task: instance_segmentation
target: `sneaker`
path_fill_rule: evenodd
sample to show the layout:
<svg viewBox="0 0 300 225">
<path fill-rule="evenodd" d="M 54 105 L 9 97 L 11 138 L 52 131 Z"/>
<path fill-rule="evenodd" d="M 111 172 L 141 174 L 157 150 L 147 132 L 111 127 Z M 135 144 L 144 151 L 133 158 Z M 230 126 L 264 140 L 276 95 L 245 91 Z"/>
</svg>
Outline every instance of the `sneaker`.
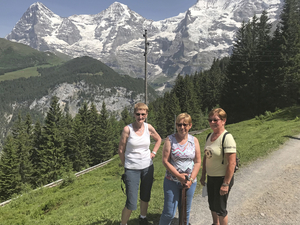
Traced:
<svg viewBox="0 0 300 225">
<path fill-rule="evenodd" d="M 139 225 L 148 225 L 148 221 L 147 218 L 143 218 L 139 217 Z"/>
</svg>

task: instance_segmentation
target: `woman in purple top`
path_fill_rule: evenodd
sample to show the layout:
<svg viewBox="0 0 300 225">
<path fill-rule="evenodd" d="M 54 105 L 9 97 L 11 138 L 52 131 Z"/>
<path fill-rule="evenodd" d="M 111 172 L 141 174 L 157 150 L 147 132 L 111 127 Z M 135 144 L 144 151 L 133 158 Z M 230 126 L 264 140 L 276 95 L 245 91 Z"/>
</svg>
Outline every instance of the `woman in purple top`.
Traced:
<svg viewBox="0 0 300 225">
<path fill-rule="evenodd" d="M 177 206 L 180 213 L 181 203 L 181 193 L 183 188 L 187 189 L 186 194 L 187 224 L 189 224 L 189 217 L 192 200 L 197 183 L 197 175 L 201 165 L 201 159 L 200 146 L 197 138 L 194 137 L 188 133 L 192 126 L 192 120 L 190 115 L 186 113 L 182 113 L 176 117 L 176 121 L 177 133 L 168 136 L 164 144 L 163 151 L 163 163 L 166 168 L 166 175 L 164 181 L 164 207 L 159 224 L 162 225 L 169 225 L 174 217 L 176 212 Z M 189 180 L 185 179 L 188 175 Z"/>
</svg>

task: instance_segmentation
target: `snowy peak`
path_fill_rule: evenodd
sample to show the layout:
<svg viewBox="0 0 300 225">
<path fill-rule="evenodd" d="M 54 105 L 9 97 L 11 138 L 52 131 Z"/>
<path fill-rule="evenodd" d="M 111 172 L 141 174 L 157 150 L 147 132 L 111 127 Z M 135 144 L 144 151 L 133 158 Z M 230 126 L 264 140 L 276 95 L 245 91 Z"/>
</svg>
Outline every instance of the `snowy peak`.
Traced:
<svg viewBox="0 0 300 225">
<path fill-rule="evenodd" d="M 163 80 L 172 82 L 178 74 L 189 74 L 209 68 L 214 58 L 221 58 L 230 54 L 236 32 L 242 21 L 249 21 L 255 14 L 259 17 L 263 10 L 267 11 L 272 22 L 278 19 L 284 0 L 199 0 L 186 11 L 181 13 L 177 16 L 158 21 L 148 20 L 132 10 L 126 5 L 116 1 L 106 9 L 95 15 L 74 15 L 67 18 L 62 18 L 55 14 L 40 2 L 32 4 L 10 34 L 6 38 L 13 41 L 21 42 L 39 50 L 59 51 L 74 57 L 84 56 L 84 55 L 99 59 L 107 65 L 122 74 L 128 74 L 134 77 L 143 77 L 145 43 L 143 38 L 144 30 L 147 29 L 149 46 L 148 65 L 149 82 L 155 83 Z"/>
<path fill-rule="evenodd" d="M 118 2 L 114 2 L 114 3 L 110 5 L 107 9 L 99 13 L 98 16 L 102 18 L 103 19 L 109 19 L 114 21 L 125 20 L 129 19 L 133 16 L 140 19 L 142 18 L 140 15 L 135 12 L 131 10 L 130 10 L 128 6 Z"/>
<path fill-rule="evenodd" d="M 227 0 L 198 0 L 197 3 L 191 8 L 196 8 L 204 10 L 204 9 L 213 8 L 218 8 L 223 9 L 226 4 L 227 3 L 231 2 Z"/>
<path fill-rule="evenodd" d="M 24 14 L 23 16 L 30 17 L 36 17 L 37 19 L 41 19 L 41 18 L 45 19 L 60 18 L 59 16 L 55 14 L 48 8 L 43 4 L 39 2 L 35 2 L 37 3 L 33 3 Z M 37 20 L 36 22 L 38 22 Z"/>
</svg>

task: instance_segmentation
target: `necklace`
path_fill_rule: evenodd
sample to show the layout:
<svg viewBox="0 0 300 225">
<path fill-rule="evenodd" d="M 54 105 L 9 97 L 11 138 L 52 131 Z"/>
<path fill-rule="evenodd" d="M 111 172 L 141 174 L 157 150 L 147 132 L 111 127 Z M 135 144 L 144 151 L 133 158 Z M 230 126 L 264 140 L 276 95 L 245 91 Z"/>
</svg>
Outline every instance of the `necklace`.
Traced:
<svg viewBox="0 0 300 225">
<path fill-rule="evenodd" d="M 142 133 L 144 130 L 142 127 L 141 130 L 137 130 L 138 133 Z"/>
<path fill-rule="evenodd" d="M 137 128 L 133 127 L 136 133 L 141 133 L 139 134 L 143 133 L 144 129 L 144 127 Z"/>
</svg>

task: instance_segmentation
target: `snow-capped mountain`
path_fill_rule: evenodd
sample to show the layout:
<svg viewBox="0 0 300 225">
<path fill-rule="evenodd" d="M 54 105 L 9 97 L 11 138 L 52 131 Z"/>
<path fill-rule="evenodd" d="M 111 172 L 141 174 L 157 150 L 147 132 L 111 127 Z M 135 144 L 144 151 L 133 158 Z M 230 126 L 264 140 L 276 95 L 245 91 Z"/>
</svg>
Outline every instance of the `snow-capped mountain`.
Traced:
<svg viewBox="0 0 300 225">
<path fill-rule="evenodd" d="M 214 58 L 226 57 L 230 52 L 234 39 L 236 30 L 240 27 L 242 20 L 247 21 L 255 15 L 259 16 L 262 11 L 266 10 L 272 22 L 277 21 L 283 4 L 283 0 L 198 0 L 196 4 L 178 16 L 159 21 L 148 20 L 132 10 L 127 6 L 118 2 L 113 3 L 109 8 L 95 15 L 74 15 L 67 18 L 63 18 L 55 14 L 40 2 L 35 3 L 31 5 L 13 29 L 6 39 L 23 43 L 42 51 L 58 51 L 76 57 L 85 55 L 97 58 L 121 74 L 128 74 L 135 77 L 144 77 L 144 67 L 145 39 L 143 35 L 147 29 L 149 46 L 147 57 L 149 82 L 158 83 L 157 77 L 160 83 L 171 81 L 179 74 L 189 74 L 209 68 Z"/>
</svg>

